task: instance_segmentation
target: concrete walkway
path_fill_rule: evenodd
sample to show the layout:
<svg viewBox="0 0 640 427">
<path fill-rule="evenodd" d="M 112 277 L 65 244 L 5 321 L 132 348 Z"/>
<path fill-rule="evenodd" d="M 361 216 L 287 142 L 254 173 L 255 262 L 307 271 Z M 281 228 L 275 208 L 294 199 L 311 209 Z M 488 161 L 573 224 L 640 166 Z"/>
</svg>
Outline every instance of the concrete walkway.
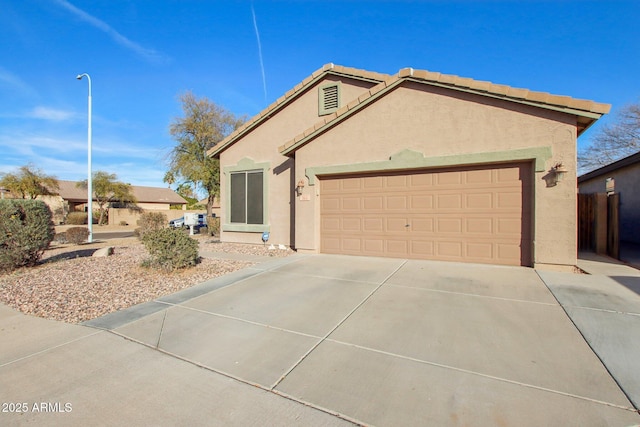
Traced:
<svg viewBox="0 0 640 427">
<path fill-rule="evenodd" d="M 0 343 L 12 343 L 0 350 L 0 397 L 3 402 L 26 403 L 24 414 L 0 412 L 0 425 L 122 425 L 341 425 L 360 424 L 384 426 L 412 425 L 625 426 L 640 425 L 640 418 L 630 400 L 636 399 L 634 384 L 619 379 L 633 376 L 631 357 L 606 358 L 607 353 L 634 352 L 622 335 L 637 334 L 636 295 L 614 277 L 634 277 L 627 271 L 610 276 L 538 272 L 533 269 L 407 260 L 321 255 L 297 255 L 265 262 L 163 298 L 91 321 L 81 326 L 32 318 L 0 305 Z M 620 320 L 597 323 L 612 311 L 625 317 L 624 333 L 610 339 L 612 332 L 620 328 Z"/>
<path fill-rule="evenodd" d="M 581 253 L 578 266 L 588 274 L 579 275 L 563 273 L 538 272 L 591 347 L 621 387 L 636 408 L 640 408 L 640 271 L 614 259 L 590 253 Z"/>
</svg>

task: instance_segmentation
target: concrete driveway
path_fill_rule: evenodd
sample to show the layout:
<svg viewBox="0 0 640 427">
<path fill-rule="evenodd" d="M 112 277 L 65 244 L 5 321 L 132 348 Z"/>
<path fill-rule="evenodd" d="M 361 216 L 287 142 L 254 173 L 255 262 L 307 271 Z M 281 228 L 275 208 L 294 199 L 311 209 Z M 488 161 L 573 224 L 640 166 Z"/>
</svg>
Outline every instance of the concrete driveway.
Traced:
<svg viewBox="0 0 640 427">
<path fill-rule="evenodd" d="M 260 264 L 151 302 L 77 326 L 33 318 L 0 306 L 0 395 L 2 402 L 27 403 L 26 414 L 0 412 L 0 425 L 39 423 L 50 425 L 118 424 L 161 425 L 342 425 L 361 424 L 383 426 L 417 425 L 530 426 L 627 426 L 640 424 L 635 408 L 550 290 L 556 282 L 560 291 L 567 276 L 550 274 L 544 280 L 534 269 L 422 261 L 322 255 L 297 255 Z M 34 412 L 33 405 L 43 403 L 63 411 Z"/>
</svg>

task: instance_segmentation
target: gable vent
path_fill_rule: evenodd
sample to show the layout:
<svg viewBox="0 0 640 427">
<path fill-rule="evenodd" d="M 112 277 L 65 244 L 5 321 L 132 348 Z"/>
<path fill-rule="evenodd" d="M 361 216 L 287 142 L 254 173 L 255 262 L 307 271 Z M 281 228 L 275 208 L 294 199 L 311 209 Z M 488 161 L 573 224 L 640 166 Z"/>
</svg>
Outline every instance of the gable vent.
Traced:
<svg viewBox="0 0 640 427">
<path fill-rule="evenodd" d="M 319 115 L 329 114 L 337 110 L 340 106 L 340 96 L 339 85 L 337 83 L 325 86 L 320 88 L 319 111 Z"/>
</svg>

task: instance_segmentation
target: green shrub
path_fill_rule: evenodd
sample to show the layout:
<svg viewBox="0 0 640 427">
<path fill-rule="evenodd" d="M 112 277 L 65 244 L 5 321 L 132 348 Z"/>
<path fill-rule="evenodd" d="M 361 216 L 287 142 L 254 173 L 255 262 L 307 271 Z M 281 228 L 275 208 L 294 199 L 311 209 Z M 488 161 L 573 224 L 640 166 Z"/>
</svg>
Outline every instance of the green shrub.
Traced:
<svg viewBox="0 0 640 427">
<path fill-rule="evenodd" d="M 121 221 L 120 221 L 119 225 L 122 226 L 126 226 L 129 224 L 125 221 L 123 220 Z"/>
<path fill-rule="evenodd" d="M 66 242 L 78 245 L 86 241 L 87 241 L 89 234 L 89 230 L 84 227 L 73 227 L 68 229 L 65 233 Z"/>
<path fill-rule="evenodd" d="M 160 268 L 168 271 L 195 266 L 198 260 L 198 242 L 190 237 L 181 230 L 168 228 L 148 232 L 143 235 L 142 241 L 151 257 L 142 265 Z"/>
<path fill-rule="evenodd" d="M 88 223 L 88 214 L 84 212 L 72 212 L 67 215 L 66 222 L 66 224 L 73 225 L 83 225 Z"/>
<path fill-rule="evenodd" d="M 165 228 L 167 225 L 167 216 L 160 212 L 145 212 L 140 215 L 140 219 L 138 220 L 138 224 L 140 227 L 135 230 L 135 234 L 139 239 L 143 238 L 145 234 Z"/>
<path fill-rule="evenodd" d="M 51 211 L 45 203 L 39 200 L 10 199 L 12 200 L 0 200 L 0 269 L 10 270 L 24 266 L 32 266 L 36 264 L 53 239 L 55 234 Z"/>
<path fill-rule="evenodd" d="M 219 236 L 220 228 L 220 218 L 218 217 L 214 217 L 212 218 L 208 218 L 208 231 L 211 236 Z"/>
</svg>

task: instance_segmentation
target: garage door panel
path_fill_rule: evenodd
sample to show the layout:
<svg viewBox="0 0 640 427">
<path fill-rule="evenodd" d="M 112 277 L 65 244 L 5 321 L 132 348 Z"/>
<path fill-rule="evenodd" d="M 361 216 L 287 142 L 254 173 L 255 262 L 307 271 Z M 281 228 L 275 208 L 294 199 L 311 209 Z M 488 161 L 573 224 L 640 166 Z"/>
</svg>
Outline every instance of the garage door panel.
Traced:
<svg viewBox="0 0 640 427">
<path fill-rule="evenodd" d="M 438 218 L 436 222 L 436 233 L 453 233 L 460 234 L 462 231 L 462 218 Z"/>
<path fill-rule="evenodd" d="M 518 209 L 522 209 L 522 195 L 518 192 L 511 192 L 507 192 L 499 193 L 497 199 L 496 208 L 499 209 L 513 208 Z"/>
<path fill-rule="evenodd" d="M 465 173 L 465 182 L 470 185 L 477 184 L 475 185 L 482 184 L 489 184 L 493 182 L 494 178 L 494 171 L 488 169 L 486 170 L 479 170 L 469 171 Z"/>
<path fill-rule="evenodd" d="M 386 204 L 386 208 L 390 210 L 406 210 L 408 207 L 407 200 L 407 196 L 390 196 L 385 197 Z"/>
<path fill-rule="evenodd" d="M 362 187 L 362 180 L 358 178 L 347 178 L 342 181 L 340 189 L 343 190 L 360 190 Z"/>
<path fill-rule="evenodd" d="M 384 252 L 385 241 L 380 238 L 378 239 L 364 239 L 364 248 L 366 252 L 372 255 L 384 256 Z"/>
<path fill-rule="evenodd" d="M 384 217 L 377 217 L 375 218 L 364 218 L 363 223 L 363 230 L 369 233 L 376 232 L 380 232 L 384 231 Z"/>
<path fill-rule="evenodd" d="M 364 196 L 363 199 L 363 209 L 366 211 L 375 211 L 384 209 L 384 196 Z"/>
<path fill-rule="evenodd" d="M 409 185 L 411 190 L 417 190 L 423 187 L 433 187 L 433 173 L 424 173 L 422 174 L 415 174 L 409 176 Z"/>
<path fill-rule="evenodd" d="M 463 176 L 463 172 L 452 171 L 450 172 L 443 172 L 436 174 L 436 182 L 438 186 L 443 186 L 455 184 L 456 185 L 462 184 Z"/>
<path fill-rule="evenodd" d="M 466 208 L 471 209 L 493 209 L 494 205 L 493 202 L 494 198 L 494 194 L 491 192 L 484 192 L 480 193 L 474 193 L 465 195 L 465 204 Z"/>
<path fill-rule="evenodd" d="M 336 197 L 331 197 L 327 196 L 322 199 L 321 203 L 321 207 L 322 211 L 326 213 L 333 212 L 339 212 L 340 210 L 341 203 L 340 198 Z"/>
<path fill-rule="evenodd" d="M 423 211 L 432 210 L 434 206 L 434 196 L 431 194 L 413 194 L 409 196 L 410 198 L 410 208 L 413 210 L 421 210 Z"/>
<path fill-rule="evenodd" d="M 342 245 L 341 245 L 343 250 L 351 252 L 356 252 L 356 253 L 360 252 L 363 248 L 362 249 L 361 239 L 359 238 L 344 237 L 343 239 L 342 237 Z"/>
<path fill-rule="evenodd" d="M 328 178 L 320 177 L 321 252 L 334 253 L 475 262 L 516 265 L 531 265 L 531 237 L 530 223 L 532 180 L 532 169 L 529 163 L 515 164 L 419 171 L 412 173 L 394 173 Z"/>
<path fill-rule="evenodd" d="M 433 233 L 434 229 L 434 218 L 412 218 L 410 226 L 410 233 Z"/>
<path fill-rule="evenodd" d="M 433 257 L 434 253 L 434 241 L 412 240 L 410 242 L 411 252 L 411 256 L 419 258 L 429 258 Z"/>
<path fill-rule="evenodd" d="M 494 219 L 491 217 L 484 218 L 469 218 L 465 219 L 465 229 L 467 233 L 480 234 L 492 234 L 494 230 Z"/>
<path fill-rule="evenodd" d="M 491 260 L 494 256 L 494 245 L 490 243 L 467 243 L 466 248 L 466 253 L 467 257 L 476 260 L 480 259 L 485 260 Z"/>
<path fill-rule="evenodd" d="M 361 219 L 359 218 L 343 218 L 342 220 L 342 224 L 341 229 L 344 231 L 358 232 L 362 231 L 361 223 Z"/>
<path fill-rule="evenodd" d="M 440 241 L 436 243 L 436 255 L 445 258 L 454 258 L 459 259 L 463 256 L 462 246 L 462 242 L 452 241 Z"/>
<path fill-rule="evenodd" d="M 387 218 L 386 223 L 386 231 L 396 234 L 399 233 L 406 233 L 408 227 L 406 227 L 408 219 L 406 218 Z"/>
<path fill-rule="evenodd" d="M 436 209 L 440 210 L 443 209 L 461 209 L 462 205 L 462 196 L 459 194 L 442 194 L 436 196 L 437 206 L 436 204 Z"/>
<path fill-rule="evenodd" d="M 330 218 L 324 217 L 321 221 L 321 228 L 325 231 L 325 235 L 336 233 L 341 233 L 341 223 L 340 218 L 336 217 Z"/>
<path fill-rule="evenodd" d="M 507 235 L 520 235 L 522 228 L 522 221 L 518 218 L 498 218 L 497 221 L 497 234 L 502 236 Z"/>
<path fill-rule="evenodd" d="M 394 256 L 405 256 L 409 254 L 408 248 L 410 243 L 406 240 L 386 240 L 386 252 Z"/>
<path fill-rule="evenodd" d="M 363 179 L 363 184 L 362 186 L 363 190 L 380 189 L 384 188 L 384 177 L 380 176 L 371 176 Z"/>
</svg>

